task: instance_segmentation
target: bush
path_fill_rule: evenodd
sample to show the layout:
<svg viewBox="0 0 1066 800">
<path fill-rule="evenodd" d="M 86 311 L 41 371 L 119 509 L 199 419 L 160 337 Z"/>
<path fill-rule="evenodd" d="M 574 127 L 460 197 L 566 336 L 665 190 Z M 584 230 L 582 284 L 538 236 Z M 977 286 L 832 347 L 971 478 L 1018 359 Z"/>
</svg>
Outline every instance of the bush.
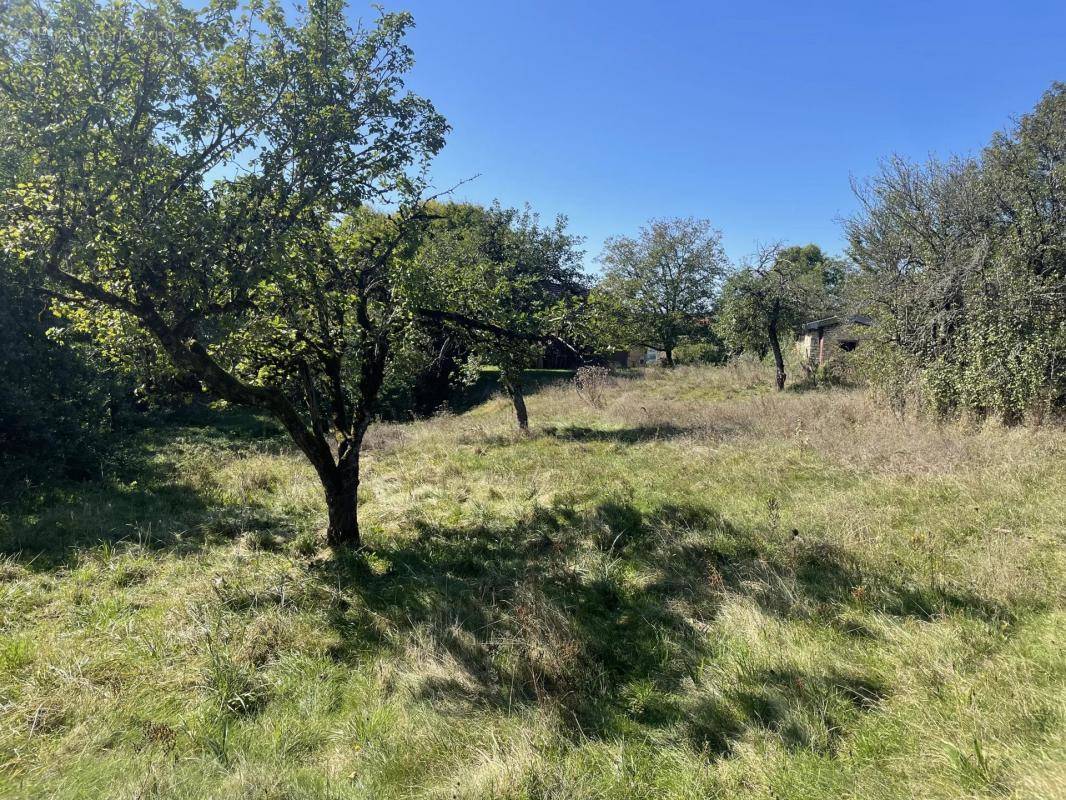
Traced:
<svg viewBox="0 0 1066 800">
<path fill-rule="evenodd" d="M 817 385 L 825 387 L 851 387 L 860 384 L 859 372 L 850 354 L 840 353 L 820 364 L 814 372 Z"/>
<path fill-rule="evenodd" d="M 388 371 L 379 401 L 378 414 L 381 419 L 389 421 L 408 421 L 431 416 L 446 405 L 454 389 L 465 380 L 464 368 L 470 354 L 454 338 L 441 334 L 413 333 L 403 344 Z"/>
<path fill-rule="evenodd" d="M 878 344 L 863 355 L 872 384 L 899 410 L 909 401 L 940 416 L 994 417 L 1012 423 L 1066 406 L 1066 206 L 1059 198 L 1066 175 L 1066 84 L 1056 84 L 1014 130 L 995 136 L 980 158 L 915 165 L 896 158 L 867 186 L 861 215 L 847 224 L 851 255 L 863 270 L 860 285 L 873 316 L 879 320 Z"/>
<path fill-rule="evenodd" d="M 110 428 L 114 408 L 112 388 L 108 377 L 93 367 L 90 350 L 77 342 L 68 344 L 49 334 L 55 320 L 48 311 L 46 302 L 18 280 L 13 270 L 0 263 L 0 379 L 0 472 L 6 472 L 16 464 L 22 473 L 31 462 L 38 470 L 56 468 L 71 477 L 86 477 L 97 470 L 104 436 Z"/>
<path fill-rule="evenodd" d="M 688 343 L 678 346 L 674 353 L 674 360 L 677 365 L 715 365 L 725 363 L 729 355 L 723 343 L 718 339 Z"/>
</svg>

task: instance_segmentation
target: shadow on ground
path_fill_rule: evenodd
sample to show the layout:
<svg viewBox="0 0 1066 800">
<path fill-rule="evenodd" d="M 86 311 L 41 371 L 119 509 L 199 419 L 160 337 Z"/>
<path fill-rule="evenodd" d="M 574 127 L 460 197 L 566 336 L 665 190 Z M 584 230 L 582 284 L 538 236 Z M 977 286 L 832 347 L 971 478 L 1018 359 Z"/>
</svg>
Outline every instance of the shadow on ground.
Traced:
<svg viewBox="0 0 1066 800">
<path fill-rule="evenodd" d="M 768 613 L 788 619 L 835 619 L 847 610 L 927 620 L 953 613 L 1000 619 L 1007 613 L 977 598 L 918 588 L 870 571 L 847 554 L 828 545 L 778 541 L 736 528 L 713 508 L 677 503 L 644 510 L 627 501 L 606 501 L 590 511 L 542 507 L 511 528 L 417 524 L 417 535 L 405 542 L 385 541 L 368 553 L 339 556 L 316 566 L 322 581 L 354 598 L 348 607 L 336 610 L 332 620 L 341 637 L 336 659 L 360 659 L 370 650 L 421 651 L 421 660 L 439 665 L 415 676 L 406 689 L 445 712 L 467 713 L 471 706 L 509 711 L 533 704 L 556 707 L 575 735 L 610 738 L 652 727 L 669 731 L 709 754 L 725 755 L 750 728 L 772 729 L 790 746 L 829 750 L 850 721 L 875 708 L 890 691 L 875 676 L 843 673 L 753 672 L 711 699 L 693 691 L 703 671 L 720 657 L 706 631 L 726 600 L 746 596 Z M 841 625 L 842 632 L 861 637 L 876 635 L 859 627 Z"/>
<path fill-rule="evenodd" d="M 544 434 L 561 440 L 583 442 L 611 442 L 621 444 L 633 444 L 645 441 L 679 437 L 689 432 L 685 428 L 668 423 L 660 425 L 643 425 L 614 429 L 604 429 L 581 426 L 544 427 Z"/>
<path fill-rule="evenodd" d="M 12 481 L 0 488 L 0 555 L 18 561 L 38 572 L 73 564 L 81 550 L 119 541 L 133 541 L 151 549 L 191 549 L 213 538 L 231 538 L 254 530 L 263 533 L 284 532 L 286 522 L 257 509 L 224 507 L 215 496 L 196 488 L 196 483 L 180 472 L 173 459 L 158 457 L 160 453 L 181 447 L 213 451 L 287 447 L 279 427 L 270 420 L 241 410 L 221 411 L 195 406 L 134 421 L 107 455 L 101 474 L 90 480 L 76 481 L 53 476 L 46 479 Z"/>
<path fill-rule="evenodd" d="M 360 661 L 369 653 L 391 654 L 399 664 L 413 649 L 438 669 L 412 669 L 404 689 L 446 713 L 466 714 L 474 706 L 508 712 L 536 706 L 556 709 L 574 735 L 608 739 L 657 729 L 711 755 L 726 755 L 751 730 L 772 730 L 787 746 L 832 752 L 840 735 L 893 691 L 874 675 L 843 671 L 737 669 L 710 694 L 701 692 L 705 674 L 727 659 L 707 632 L 725 605 L 740 598 L 777 617 L 834 626 L 860 643 L 879 634 L 856 621 L 880 615 L 929 621 L 950 613 L 989 622 L 1010 621 L 1010 612 L 980 597 L 947 589 L 896 569 L 891 576 L 873 569 L 856 555 L 828 543 L 740 528 L 711 506 L 683 503 L 640 506 L 627 497 L 605 499 L 592 508 L 539 507 L 514 525 L 448 525 L 413 519 L 411 535 L 377 542 L 372 550 L 309 562 L 310 580 L 320 582 L 324 596 L 346 598 L 345 603 L 322 603 L 339 638 L 333 656 L 341 662 Z M 104 481 L 51 487 L 6 487 L 0 512 L 0 552 L 38 571 L 69 564 L 81 549 L 128 538 L 153 548 L 179 550 L 253 531 L 272 531 L 287 524 L 255 509 L 226 509 L 172 472 L 174 461 L 154 457 L 158 449 L 179 441 L 212 447 L 274 446 L 277 429 L 234 416 L 228 429 L 185 422 L 177 429 L 145 431 L 116 459 Z M 551 435 L 641 441 L 651 430 L 595 431 L 572 427 Z"/>
<path fill-rule="evenodd" d="M 509 447 L 526 444 L 539 438 L 546 437 L 560 441 L 582 443 L 609 443 L 617 445 L 630 445 L 646 442 L 681 437 L 693 431 L 668 423 L 661 425 L 642 425 L 622 428 L 606 429 L 583 426 L 554 426 L 534 427 L 530 434 L 522 435 L 514 430 L 507 433 L 485 435 L 478 440 L 480 444 L 496 447 Z"/>
</svg>

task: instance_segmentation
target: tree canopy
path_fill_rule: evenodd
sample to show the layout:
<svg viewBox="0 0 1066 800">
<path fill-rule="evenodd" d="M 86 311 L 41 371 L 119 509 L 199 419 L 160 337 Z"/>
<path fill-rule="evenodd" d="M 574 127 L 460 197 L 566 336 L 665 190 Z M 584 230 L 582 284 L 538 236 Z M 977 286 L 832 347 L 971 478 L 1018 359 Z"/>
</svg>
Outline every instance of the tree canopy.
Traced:
<svg viewBox="0 0 1066 800">
<path fill-rule="evenodd" d="M 708 220 L 688 218 L 654 220 L 642 228 L 636 237 L 618 236 L 607 240 L 600 259 L 606 270 L 599 289 L 612 300 L 625 331 L 619 338 L 629 339 L 626 344 L 636 344 L 663 351 L 667 365 L 673 366 L 673 353 L 679 344 L 706 324 L 713 307 L 727 263 L 721 243 L 721 233 L 713 228 Z"/>
<path fill-rule="evenodd" d="M 524 400 L 522 373 L 553 343 L 570 348 L 587 292 L 579 238 L 568 232 L 564 216 L 545 226 L 531 209 L 504 208 L 497 203 L 488 208 L 467 204 L 442 204 L 432 210 L 439 219 L 430 226 L 416 260 L 421 272 L 418 280 L 428 295 L 422 314 L 443 324 L 464 340 L 471 353 L 500 368 L 501 382 L 512 399 L 519 428 L 528 429 L 528 414 Z"/>
<path fill-rule="evenodd" d="M 410 14 L 381 12 L 369 23 L 349 24 L 343 0 L 316 0 L 297 12 L 274 0 L 213 0 L 193 8 L 174 0 L 12 0 L 0 6 L 0 300 L 10 365 L 29 374 L 38 360 L 79 379 L 79 368 L 44 342 L 48 326 L 62 318 L 68 339 L 93 342 L 99 362 L 165 376 L 276 417 L 316 470 L 328 504 L 330 543 L 358 543 L 357 498 L 362 442 L 387 385 L 404 385 L 433 337 L 461 341 L 463 350 L 498 365 L 521 429 L 528 425 L 521 375 L 547 347 L 583 341 L 655 348 L 672 366 L 676 349 L 714 330 L 734 348 L 774 353 L 779 389 L 787 380 L 781 338 L 805 318 L 840 312 L 845 265 L 814 246 L 766 248 L 729 278 L 720 233 L 704 218 L 653 219 L 635 235 L 610 238 L 601 256 L 604 278 L 591 290 L 581 269 L 581 243 L 562 218 L 546 225 L 532 211 L 446 202 L 429 191 L 428 166 L 443 144 L 449 127 L 430 101 L 408 91 Z M 1056 83 L 1033 112 L 993 139 L 980 158 L 914 164 L 896 158 L 859 190 L 863 210 L 846 223 L 850 256 L 859 269 L 859 302 L 879 323 L 869 349 L 875 381 L 896 398 L 911 393 L 942 414 L 961 410 L 1011 419 L 1066 403 L 1066 85 Z M 5 392 L 0 404 L 19 409 L 33 402 L 26 393 Z M 83 410 L 111 407 L 105 393 L 87 394 Z M 14 426 L 0 424 L 0 436 L 12 441 Z"/>
</svg>

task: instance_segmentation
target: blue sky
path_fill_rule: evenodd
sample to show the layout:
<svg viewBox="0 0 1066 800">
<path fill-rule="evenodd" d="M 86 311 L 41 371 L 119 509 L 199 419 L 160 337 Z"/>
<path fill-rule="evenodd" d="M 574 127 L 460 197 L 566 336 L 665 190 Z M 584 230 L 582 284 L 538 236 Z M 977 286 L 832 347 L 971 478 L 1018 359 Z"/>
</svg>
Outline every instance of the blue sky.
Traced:
<svg viewBox="0 0 1066 800">
<path fill-rule="evenodd" d="M 478 173 L 481 177 L 458 192 L 460 199 L 516 205 L 527 201 L 544 214 L 566 213 L 574 231 L 587 237 L 590 267 L 606 235 L 631 233 L 652 216 L 691 215 L 709 218 L 722 230 L 728 255 L 737 260 L 760 242 L 817 243 L 838 254 L 845 248 L 838 220 L 856 207 L 848 179 L 872 174 L 881 158 L 896 152 L 912 157 L 977 152 L 993 133 L 1033 106 L 1053 80 L 1066 80 L 1066 0 L 1039 2 L 762 3 L 457 0 L 386 0 L 386 8 L 411 10 L 418 25 L 410 37 L 418 62 L 409 85 L 432 100 L 454 128 L 432 172 L 441 188 Z"/>
</svg>

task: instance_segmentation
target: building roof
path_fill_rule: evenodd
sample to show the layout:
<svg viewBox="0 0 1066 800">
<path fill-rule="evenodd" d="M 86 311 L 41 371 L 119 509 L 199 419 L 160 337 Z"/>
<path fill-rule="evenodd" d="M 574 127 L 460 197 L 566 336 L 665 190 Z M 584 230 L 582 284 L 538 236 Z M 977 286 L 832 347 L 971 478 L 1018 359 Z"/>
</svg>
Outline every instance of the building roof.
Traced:
<svg viewBox="0 0 1066 800">
<path fill-rule="evenodd" d="M 800 326 L 804 330 L 816 330 L 830 328 L 843 324 L 857 324 L 865 326 L 869 326 L 873 324 L 873 318 L 865 315 L 851 315 L 847 316 L 833 316 L 808 322 Z"/>
</svg>

